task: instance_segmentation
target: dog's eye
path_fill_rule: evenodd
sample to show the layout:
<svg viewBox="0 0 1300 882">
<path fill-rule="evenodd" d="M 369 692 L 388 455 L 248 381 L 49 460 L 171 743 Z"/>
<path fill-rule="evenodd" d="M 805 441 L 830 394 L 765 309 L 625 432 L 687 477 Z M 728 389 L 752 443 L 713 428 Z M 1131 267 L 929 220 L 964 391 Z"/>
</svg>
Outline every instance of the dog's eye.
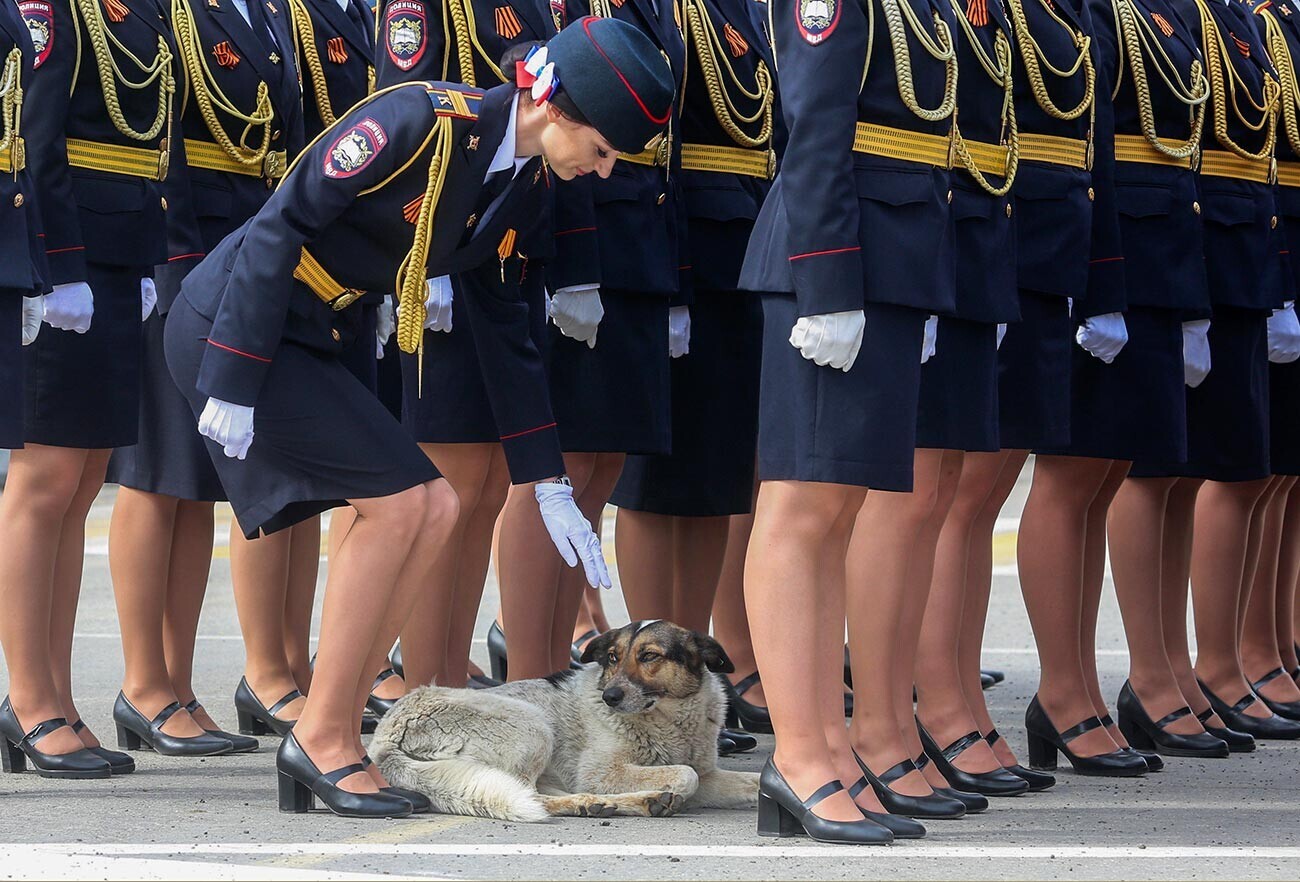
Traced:
<svg viewBox="0 0 1300 882">
<path fill-rule="evenodd" d="M 607 654 L 607 660 L 610 665 L 618 663 L 618 657 L 616 652 L 612 651 Z"/>
<path fill-rule="evenodd" d="M 639 662 L 643 664 L 651 662 L 660 657 L 659 653 L 647 650 L 641 653 L 638 658 Z"/>
</svg>

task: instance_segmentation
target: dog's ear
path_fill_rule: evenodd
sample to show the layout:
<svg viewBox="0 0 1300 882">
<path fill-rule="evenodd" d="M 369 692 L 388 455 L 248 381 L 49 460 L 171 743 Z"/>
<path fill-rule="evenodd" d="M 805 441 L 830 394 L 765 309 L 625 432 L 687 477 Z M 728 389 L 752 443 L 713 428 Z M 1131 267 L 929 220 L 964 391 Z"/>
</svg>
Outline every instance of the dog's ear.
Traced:
<svg viewBox="0 0 1300 882">
<path fill-rule="evenodd" d="M 708 635 L 697 632 L 692 632 L 696 650 L 702 662 L 709 671 L 716 673 L 733 673 L 735 669 L 734 665 L 725 652 L 720 643 Z"/>
<path fill-rule="evenodd" d="M 609 631 L 588 642 L 580 658 L 580 663 L 586 664 L 601 659 L 602 666 L 609 650 L 616 638 L 617 631 Z"/>
</svg>

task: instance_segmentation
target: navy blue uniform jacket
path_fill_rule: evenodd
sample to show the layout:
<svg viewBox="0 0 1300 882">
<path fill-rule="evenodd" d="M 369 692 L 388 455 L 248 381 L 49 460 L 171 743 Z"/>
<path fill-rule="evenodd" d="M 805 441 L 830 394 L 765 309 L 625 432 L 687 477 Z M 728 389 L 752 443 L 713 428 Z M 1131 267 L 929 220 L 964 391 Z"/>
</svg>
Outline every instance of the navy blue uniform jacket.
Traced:
<svg viewBox="0 0 1300 882">
<path fill-rule="evenodd" d="M 1284 262 L 1291 272 L 1284 280 L 1284 297 L 1294 299 L 1296 290 L 1300 288 L 1300 186 L 1278 186 L 1277 201 L 1285 233 L 1279 245 L 1282 250 Z M 1300 62 L 1300 22 L 1296 21 L 1298 11 L 1292 0 L 1278 0 L 1271 3 L 1246 3 L 1258 15 L 1271 16 L 1278 25 L 1293 63 Z M 1280 122 L 1275 156 L 1280 163 L 1288 163 L 1292 169 L 1300 169 L 1300 144 L 1294 144 Z M 1284 102 L 1291 99 L 1284 93 L 1282 98 Z M 1263 21 L 1259 31 L 1264 32 Z"/>
<path fill-rule="evenodd" d="M 36 205 L 37 192 L 30 167 L 14 173 L 0 173 L 0 263 L 0 289 L 32 295 L 48 290 L 45 278 L 49 273 L 45 258 L 40 218 Z M 0 7 L 0 67 L 16 47 L 22 54 L 20 81 L 13 87 L 30 88 L 35 54 L 29 31 L 17 7 L 11 2 Z M 31 131 L 21 124 L 19 133 L 25 140 L 28 154 L 39 154 L 49 149 L 49 145 L 33 138 Z M 42 112 L 40 108 L 26 105 L 24 120 Z M 2 132 L 0 137 L 12 133 Z"/>
<path fill-rule="evenodd" d="M 370 93 L 374 68 L 375 40 L 374 12 L 361 0 L 348 0 L 349 10 L 343 10 L 335 0 L 297 0 L 290 8 L 298 38 L 299 66 L 302 78 L 305 138 L 309 141 Z M 313 48 L 324 77 L 324 83 L 318 83 L 304 56 L 308 50 L 300 11 L 306 12 L 305 22 L 311 31 Z M 317 95 L 322 88 L 326 92 L 328 106 L 322 109 Z"/>
</svg>

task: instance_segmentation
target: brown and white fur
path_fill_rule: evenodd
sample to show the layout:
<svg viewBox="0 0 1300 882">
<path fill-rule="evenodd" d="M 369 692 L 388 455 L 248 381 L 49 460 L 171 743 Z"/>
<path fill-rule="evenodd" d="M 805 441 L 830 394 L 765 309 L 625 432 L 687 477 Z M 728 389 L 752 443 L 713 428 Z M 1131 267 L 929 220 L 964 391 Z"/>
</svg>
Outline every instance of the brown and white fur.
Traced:
<svg viewBox="0 0 1300 882">
<path fill-rule="evenodd" d="M 735 670 L 719 644 L 711 638 L 662 621 L 636 622 L 590 641 L 582 657 L 584 668 L 482 690 L 423 687 L 411 692 L 383 717 L 371 744 L 371 754 L 391 784 L 425 793 L 437 812 L 535 822 L 550 815 L 607 816 L 615 814 L 666 816 L 688 807 L 743 808 L 757 805 L 758 774 L 717 769 L 717 736 L 726 709 L 719 673 Z"/>
</svg>

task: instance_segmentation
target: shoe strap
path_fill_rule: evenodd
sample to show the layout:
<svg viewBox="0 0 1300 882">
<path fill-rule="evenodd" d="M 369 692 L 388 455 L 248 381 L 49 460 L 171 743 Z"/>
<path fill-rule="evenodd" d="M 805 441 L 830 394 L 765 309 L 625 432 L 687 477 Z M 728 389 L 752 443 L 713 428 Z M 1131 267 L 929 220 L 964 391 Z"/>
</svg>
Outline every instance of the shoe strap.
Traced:
<svg viewBox="0 0 1300 882">
<path fill-rule="evenodd" d="M 365 767 L 360 763 L 354 763 L 321 775 L 321 780 L 330 785 L 335 786 L 342 780 L 350 775 L 365 771 Z"/>
<path fill-rule="evenodd" d="M 1275 679 L 1286 674 L 1284 668 L 1278 667 L 1251 684 L 1253 690 L 1258 691 L 1265 685 Z"/>
<path fill-rule="evenodd" d="M 74 733 L 78 734 L 87 729 L 87 727 L 83 720 L 79 719 L 74 722 L 69 724 Z"/>
<path fill-rule="evenodd" d="M 397 676 L 395 669 L 389 667 L 378 674 L 372 685 L 372 691 L 385 681 L 393 677 Z"/>
<path fill-rule="evenodd" d="M 1061 739 L 1063 743 L 1068 742 L 1088 732 L 1101 727 L 1105 725 L 1101 718 L 1093 716 L 1059 733 Z"/>
<path fill-rule="evenodd" d="M 1153 724 L 1158 728 L 1162 729 L 1168 725 L 1191 714 L 1192 712 L 1190 706 L 1184 706 L 1159 719 Z"/>
<path fill-rule="evenodd" d="M 845 789 L 842 783 L 837 780 L 832 780 L 823 785 L 819 788 L 809 797 L 802 801 L 802 805 L 810 811 L 817 805 L 825 799 L 832 795 Z"/>
<path fill-rule="evenodd" d="M 361 767 L 365 769 L 374 764 L 372 759 L 368 754 L 364 754 L 361 760 Z"/>
<path fill-rule="evenodd" d="M 850 798 L 856 800 L 857 796 L 870 786 L 866 776 L 859 778 L 853 785 L 849 787 L 848 792 Z"/>
<path fill-rule="evenodd" d="M 174 701 L 165 707 L 154 717 L 150 723 L 150 729 L 159 730 L 178 712 L 183 709 L 179 701 Z"/>
<path fill-rule="evenodd" d="M 995 727 L 985 736 L 984 740 L 991 746 L 1001 739 L 1002 737 L 999 731 Z"/>
<path fill-rule="evenodd" d="M 1115 725 L 1115 723 L 1109 712 L 1099 718 L 1102 726 L 1109 728 Z"/>
<path fill-rule="evenodd" d="M 917 769 L 922 770 L 929 765 L 931 761 L 929 756 L 923 751 L 913 762 Z"/>
<path fill-rule="evenodd" d="M 201 709 L 203 707 L 196 697 L 185 705 L 185 709 L 187 712 L 192 714 Z"/>
<path fill-rule="evenodd" d="M 757 670 L 731 686 L 736 696 L 742 696 L 750 689 L 760 681 L 760 674 Z"/>
<path fill-rule="evenodd" d="M 25 735 L 22 740 L 29 747 L 34 748 L 35 743 L 58 729 L 69 725 L 65 717 L 46 719 L 32 727 Z"/>
<path fill-rule="evenodd" d="M 1257 700 L 1254 692 L 1249 692 L 1231 706 L 1231 712 L 1236 713 L 1242 713 Z"/>
<path fill-rule="evenodd" d="M 1197 719 L 1203 724 L 1207 722 L 1214 714 L 1214 709 L 1211 707 L 1205 711 L 1196 715 Z"/>
<path fill-rule="evenodd" d="M 599 631 L 592 629 L 584 633 L 574 640 L 573 640 L 571 645 L 576 649 L 577 649 L 594 637 L 599 636 Z"/>
<path fill-rule="evenodd" d="M 951 744 L 947 747 L 942 749 L 941 753 L 946 760 L 950 762 L 954 761 L 961 753 L 975 744 L 985 741 L 978 731 L 972 731 Z"/>
<path fill-rule="evenodd" d="M 288 705 L 302 696 L 302 694 L 298 689 L 294 689 L 286 694 L 267 710 L 272 717 L 277 716 L 278 712 Z"/>
<path fill-rule="evenodd" d="M 887 785 L 919 769 L 915 762 L 910 758 L 906 758 L 888 769 L 876 777 L 883 784 Z"/>
</svg>

